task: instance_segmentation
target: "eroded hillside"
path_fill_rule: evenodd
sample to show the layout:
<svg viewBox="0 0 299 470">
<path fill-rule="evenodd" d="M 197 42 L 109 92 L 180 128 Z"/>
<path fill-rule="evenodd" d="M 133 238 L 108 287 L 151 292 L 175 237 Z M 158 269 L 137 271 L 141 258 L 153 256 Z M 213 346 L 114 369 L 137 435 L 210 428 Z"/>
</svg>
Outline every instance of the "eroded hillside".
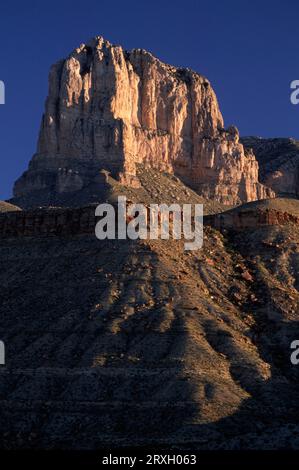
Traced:
<svg viewBox="0 0 299 470">
<path fill-rule="evenodd" d="M 299 291 L 299 225 L 256 226 L 246 230 L 221 232 L 206 225 L 203 250 L 184 252 L 183 240 L 129 241 L 98 241 L 93 234 L 75 234 L 71 236 L 5 237 L 1 239 L 0 255 L 1 265 L 1 319 L 0 336 L 6 345 L 7 368 L 1 368 L 1 447 L 98 448 L 105 445 L 164 444 L 191 446 L 196 444 L 197 449 L 298 447 L 298 371 L 290 362 L 290 342 L 299 338 L 298 311 Z"/>
</svg>

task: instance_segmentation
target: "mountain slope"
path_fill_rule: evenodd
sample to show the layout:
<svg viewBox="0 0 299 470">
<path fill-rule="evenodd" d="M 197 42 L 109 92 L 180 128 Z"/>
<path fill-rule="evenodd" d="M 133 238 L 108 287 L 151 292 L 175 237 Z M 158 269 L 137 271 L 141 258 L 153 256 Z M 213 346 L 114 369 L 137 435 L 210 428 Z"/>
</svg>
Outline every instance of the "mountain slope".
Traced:
<svg viewBox="0 0 299 470">
<path fill-rule="evenodd" d="M 101 181 L 95 184 L 91 184 L 84 190 L 73 193 L 65 193 L 64 195 L 55 193 L 45 193 L 38 191 L 24 197 L 14 198 L 10 201 L 16 203 L 26 209 L 32 209 L 40 206 L 45 207 L 54 206 L 81 207 L 90 203 L 94 204 L 108 201 L 117 202 L 117 195 L 125 196 L 133 202 L 147 204 L 155 203 L 160 204 L 170 204 L 174 202 L 181 204 L 187 203 L 192 204 L 204 204 L 204 214 L 210 214 L 217 213 L 227 209 L 229 206 L 220 203 L 216 201 L 206 199 L 199 195 L 194 191 L 185 185 L 174 175 L 151 168 L 146 168 L 142 165 L 137 165 L 136 173 L 141 185 L 137 188 L 125 186 L 112 177 L 110 173 L 104 170 L 99 173 Z"/>
<path fill-rule="evenodd" d="M 0 213 L 10 212 L 22 210 L 20 208 L 16 206 L 4 201 L 0 201 Z"/>
<path fill-rule="evenodd" d="M 97 241 L 93 235 L 76 233 L 71 236 L 2 237 L 0 246 L 1 318 L 0 337 L 6 343 L 7 367 L 1 369 L 1 447 L 98 448 L 105 445 L 170 444 L 200 449 L 273 448 L 298 447 L 298 371 L 290 362 L 290 342 L 299 337 L 298 311 L 299 291 L 299 225 L 274 225 L 222 233 L 206 225 L 203 250 L 184 252 L 183 240 L 129 241 Z"/>
</svg>

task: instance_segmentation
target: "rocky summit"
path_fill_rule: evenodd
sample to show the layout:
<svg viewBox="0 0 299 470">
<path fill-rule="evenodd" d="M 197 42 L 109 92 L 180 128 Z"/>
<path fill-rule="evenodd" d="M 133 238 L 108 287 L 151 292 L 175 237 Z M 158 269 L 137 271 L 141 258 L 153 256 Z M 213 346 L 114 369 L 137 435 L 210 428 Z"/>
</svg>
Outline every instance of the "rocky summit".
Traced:
<svg viewBox="0 0 299 470">
<path fill-rule="evenodd" d="M 134 187 L 140 186 L 136 165 L 141 164 L 177 175 L 186 184 L 203 196 L 227 204 L 235 204 L 274 196 L 274 191 L 258 182 L 258 163 L 253 153 L 245 150 L 239 140 L 239 132 L 233 125 L 226 130 L 214 91 L 207 79 L 189 69 L 177 68 L 162 62 L 143 49 L 125 51 L 122 47 L 113 45 L 101 37 L 96 37 L 87 44 L 83 44 L 72 52 L 69 57 L 52 66 L 49 78 L 49 92 L 41 125 L 37 151 L 30 163 L 28 169 L 15 184 L 13 202 L 25 207 L 47 204 L 57 201 L 64 203 L 80 191 L 80 203 L 87 203 L 95 199 L 103 180 L 99 172 L 103 169 L 108 171 L 123 184 Z"/>
</svg>

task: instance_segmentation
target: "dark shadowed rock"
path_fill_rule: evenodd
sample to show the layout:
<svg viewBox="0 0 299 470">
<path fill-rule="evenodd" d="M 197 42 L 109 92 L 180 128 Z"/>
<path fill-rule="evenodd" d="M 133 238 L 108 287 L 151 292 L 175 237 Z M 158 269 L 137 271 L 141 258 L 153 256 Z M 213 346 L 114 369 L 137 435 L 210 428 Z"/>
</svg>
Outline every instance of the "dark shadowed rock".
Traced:
<svg viewBox="0 0 299 470">
<path fill-rule="evenodd" d="M 299 197 L 299 142 L 294 139 L 288 138 L 270 138 L 268 139 L 256 137 L 245 137 L 240 140 L 247 149 L 253 149 L 260 166 L 260 178 L 263 183 L 271 188 L 278 194 Z"/>
</svg>

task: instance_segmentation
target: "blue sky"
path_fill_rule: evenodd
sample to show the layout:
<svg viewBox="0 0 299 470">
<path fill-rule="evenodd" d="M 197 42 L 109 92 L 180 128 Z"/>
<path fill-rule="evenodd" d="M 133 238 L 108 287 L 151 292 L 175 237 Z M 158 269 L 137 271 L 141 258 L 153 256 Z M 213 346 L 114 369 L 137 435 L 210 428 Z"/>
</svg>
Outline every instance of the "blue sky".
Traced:
<svg viewBox="0 0 299 470">
<path fill-rule="evenodd" d="M 147 49 L 164 61 L 179 66 L 187 66 L 204 75 L 210 80 L 217 94 L 226 125 L 235 124 L 243 135 L 278 136 L 291 136 L 299 139 L 299 107 L 290 103 L 290 82 L 299 78 L 299 3 L 295 0 L 250 0 L 215 0 L 211 2 L 199 0 L 103 1 L 52 0 L 48 2 L 28 0 L 24 1 L 2 0 L 0 7 L 0 79 L 6 84 L 6 104 L 0 106 L 0 200 L 11 196 L 13 182 L 25 169 L 36 147 L 39 125 L 47 92 L 47 78 L 50 65 L 68 54 L 76 47 L 95 35 L 102 35 L 113 43 L 120 44 L 128 49 L 137 48 Z"/>
</svg>

